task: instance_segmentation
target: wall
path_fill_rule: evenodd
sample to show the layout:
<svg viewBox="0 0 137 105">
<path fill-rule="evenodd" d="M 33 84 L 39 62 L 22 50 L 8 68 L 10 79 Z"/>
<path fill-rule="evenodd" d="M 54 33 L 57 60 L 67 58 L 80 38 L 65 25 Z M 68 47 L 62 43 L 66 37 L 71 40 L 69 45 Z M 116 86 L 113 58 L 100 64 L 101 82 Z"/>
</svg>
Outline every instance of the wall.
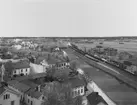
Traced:
<svg viewBox="0 0 137 105">
<path fill-rule="evenodd" d="M 39 98 L 41 99 L 37 99 L 33 97 L 29 96 L 26 94 L 25 95 L 25 102 L 27 105 L 31 105 L 31 100 L 32 102 L 32 104 L 35 105 L 41 105 L 42 101 L 42 97 Z M 28 101 L 29 99 L 29 103 Z"/>
<path fill-rule="evenodd" d="M 83 86 L 73 89 L 73 97 L 79 96 L 83 96 L 85 94 L 85 90 L 84 86 Z M 79 90 L 80 92 L 80 94 L 78 94 L 78 92 Z M 82 88 L 83 90 L 83 92 L 81 92 Z"/>
<path fill-rule="evenodd" d="M 7 91 L 7 92 L 4 93 L 0 98 L 0 104 L 5 105 L 11 105 L 11 101 L 15 101 L 15 104 L 13 105 L 20 105 L 20 97 L 17 96 L 17 95 Z M 10 94 L 10 98 L 8 99 L 3 100 L 4 95 L 6 95 L 4 94 Z"/>
<path fill-rule="evenodd" d="M 22 69 L 18 69 L 14 70 L 13 73 L 13 75 L 16 74 L 16 75 L 20 75 L 22 73 L 25 75 L 29 75 L 30 73 L 30 68 L 24 68 Z M 17 72 L 15 73 L 14 71 L 15 71 Z M 21 72 L 21 70 L 22 70 L 22 71 Z M 26 72 L 26 70 L 27 70 L 27 71 Z"/>
</svg>

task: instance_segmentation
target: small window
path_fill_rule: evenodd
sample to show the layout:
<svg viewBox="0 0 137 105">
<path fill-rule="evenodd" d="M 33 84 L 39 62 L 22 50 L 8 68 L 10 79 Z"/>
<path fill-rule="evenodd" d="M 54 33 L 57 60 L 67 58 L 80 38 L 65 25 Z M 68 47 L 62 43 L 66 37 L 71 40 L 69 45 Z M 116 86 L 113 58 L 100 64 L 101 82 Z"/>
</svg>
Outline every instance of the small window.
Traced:
<svg viewBox="0 0 137 105">
<path fill-rule="evenodd" d="M 26 71 L 27 73 L 27 68 Z"/>
<path fill-rule="evenodd" d="M 81 89 L 81 93 L 83 93 L 83 89 Z"/>
<path fill-rule="evenodd" d="M 22 68 L 21 71 L 22 72 L 23 72 Z"/>
<path fill-rule="evenodd" d="M 78 95 L 80 95 L 80 90 L 78 90 Z"/>
<path fill-rule="evenodd" d="M 75 95 L 77 96 L 77 91 L 75 91 Z"/>
<path fill-rule="evenodd" d="M 16 71 L 13 72 L 16 74 Z"/>
<path fill-rule="evenodd" d="M 7 99 L 11 98 L 10 97 L 10 94 L 6 94 L 5 96 L 4 94 L 4 100 Z"/>
<path fill-rule="evenodd" d="M 11 105 L 15 105 L 15 101 L 11 101 Z"/>
<path fill-rule="evenodd" d="M 33 105 L 33 102 L 31 100 L 31 105 Z"/>
</svg>

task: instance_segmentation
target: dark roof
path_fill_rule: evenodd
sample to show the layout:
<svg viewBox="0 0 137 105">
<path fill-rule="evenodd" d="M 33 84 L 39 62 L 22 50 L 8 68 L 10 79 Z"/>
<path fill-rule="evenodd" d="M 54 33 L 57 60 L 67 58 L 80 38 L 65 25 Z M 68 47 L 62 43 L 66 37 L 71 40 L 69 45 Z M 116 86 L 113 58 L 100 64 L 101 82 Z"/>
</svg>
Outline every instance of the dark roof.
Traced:
<svg viewBox="0 0 137 105">
<path fill-rule="evenodd" d="M 69 75 L 69 74 L 72 70 L 68 68 L 65 68 L 61 69 L 55 70 L 54 76 L 65 75 L 65 76 L 68 75 Z"/>
<path fill-rule="evenodd" d="M 13 81 L 8 81 L 8 85 L 9 85 L 15 88 L 16 89 L 20 90 L 18 91 L 24 92 L 30 89 L 30 87 L 26 85 L 15 80 L 11 80 Z"/>
<path fill-rule="evenodd" d="M 64 81 L 65 84 L 70 84 L 72 88 L 76 88 L 82 86 L 86 86 L 86 84 L 84 80 L 81 78 L 75 77 L 73 78 L 69 78 L 68 81 Z"/>
<path fill-rule="evenodd" d="M 18 69 L 27 68 L 31 67 L 29 65 L 29 61 L 25 60 L 21 60 L 23 61 L 20 61 L 16 63 L 12 63 L 13 70 L 14 69 Z"/>
<path fill-rule="evenodd" d="M 31 79 L 41 78 L 46 76 L 48 74 L 44 73 L 38 73 L 36 74 L 28 75 L 16 77 L 15 80 L 20 81 Z"/>
<path fill-rule="evenodd" d="M 45 77 L 47 74 L 45 73 L 38 73 L 36 74 L 35 74 L 29 76 L 33 79 Z"/>
<path fill-rule="evenodd" d="M 32 88 L 36 88 L 38 85 L 33 82 L 29 80 L 24 80 L 20 82 L 31 87 Z"/>
<path fill-rule="evenodd" d="M 38 91 L 35 90 L 35 89 L 31 89 L 26 92 L 25 93 L 32 97 L 36 98 L 37 100 L 42 94 L 42 93 Z"/>
<path fill-rule="evenodd" d="M 36 60 L 35 64 L 36 62 L 36 64 L 40 64 L 40 62 L 47 59 L 47 57 L 45 56 L 39 56 Z"/>
<path fill-rule="evenodd" d="M 87 99 L 90 104 L 91 105 L 97 105 L 101 102 L 105 103 L 107 105 L 107 104 L 101 96 L 100 95 L 99 96 L 97 92 L 93 92 L 87 96 Z"/>
</svg>

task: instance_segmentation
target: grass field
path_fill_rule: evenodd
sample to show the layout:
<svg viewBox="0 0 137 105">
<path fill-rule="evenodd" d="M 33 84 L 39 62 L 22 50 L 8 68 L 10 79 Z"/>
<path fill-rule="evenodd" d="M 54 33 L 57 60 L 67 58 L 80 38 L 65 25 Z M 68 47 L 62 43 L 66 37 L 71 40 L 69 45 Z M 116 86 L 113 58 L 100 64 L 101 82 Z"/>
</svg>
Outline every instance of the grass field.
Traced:
<svg viewBox="0 0 137 105">
<path fill-rule="evenodd" d="M 102 44 L 98 44 L 100 43 L 96 42 L 89 44 L 84 43 L 86 44 L 75 44 L 77 45 L 81 48 L 83 49 L 85 47 L 88 49 L 93 48 L 97 45 L 102 45 L 100 46 L 115 48 L 119 50 L 117 51 L 126 51 L 130 53 L 135 54 L 137 55 L 137 43 L 135 42 L 124 42 L 124 44 L 120 44 L 117 42 L 116 42 L 112 41 L 114 42 L 110 41 L 112 42 L 106 41 Z"/>
</svg>

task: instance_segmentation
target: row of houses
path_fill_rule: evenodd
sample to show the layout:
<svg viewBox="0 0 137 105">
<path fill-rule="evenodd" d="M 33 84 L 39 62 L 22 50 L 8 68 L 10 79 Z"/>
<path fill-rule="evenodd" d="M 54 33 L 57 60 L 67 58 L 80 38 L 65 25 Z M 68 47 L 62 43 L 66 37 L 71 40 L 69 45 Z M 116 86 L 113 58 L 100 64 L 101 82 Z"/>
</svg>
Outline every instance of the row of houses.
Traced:
<svg viewBox="0 0 137 105">
<path fill-rule="evenodd" d="M 2 84 L 0 86 L 0 105 L 40 105 L 44 102 L 46 97 L 44 95 L 42 89 L 47 86 L 45 82 L 44 84 L 44 80 L 43 83 L 39 82 L 38 81 L 42 81 L 38 78 L 44 78 L 43 73 L 38 73 L 40 74 L 36 74 L 33 76 L 27 76 L 19 77 L 14 80 L 8 81 L 8 82 L 4 84 L 6 85 Z M 76 76 L 76 77 L 71 78 L 67 81 L 62 82 L 62 84 L 71 84 L 72 90 L 72 97 L 81 96 L 85 95 L 85 87 L 86 85 L 84 80 Z M 68 69 L 60 69 L 60 72 L 68 72 L 69 74 L 68 70 L 70 71 L 72 71 L 67 68 Z M 37 82 L 36 82 L 35 78 L 36 79 L 37 78 Z M 67 90 L 66 91 L 67 93 Z"/>
</svg>

